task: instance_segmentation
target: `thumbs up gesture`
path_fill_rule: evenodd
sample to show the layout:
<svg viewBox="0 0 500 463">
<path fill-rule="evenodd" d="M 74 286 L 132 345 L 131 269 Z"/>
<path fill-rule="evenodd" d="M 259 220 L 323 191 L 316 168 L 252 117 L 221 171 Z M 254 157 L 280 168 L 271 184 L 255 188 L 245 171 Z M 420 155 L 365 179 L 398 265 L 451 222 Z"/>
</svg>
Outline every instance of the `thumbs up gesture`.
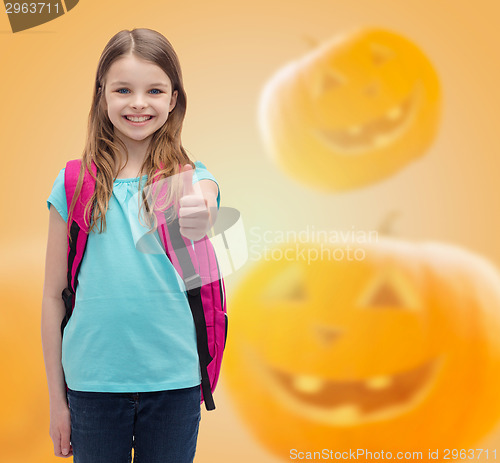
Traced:
<svg viewBox="0 0 500 463">
<path fill-rule="evenodd" d="M 196 192 L 192 182 L 194 170 L 188 163 L 181 169 L 182 184 L 183 188 L 180 200 L 179 218 L 180 232 L 185 238 L 195 241 L 199 240 L 206 235 L 211 226 L 210 214 L 207 201 L 204 197 L 199 187 Z"/>
</svg>

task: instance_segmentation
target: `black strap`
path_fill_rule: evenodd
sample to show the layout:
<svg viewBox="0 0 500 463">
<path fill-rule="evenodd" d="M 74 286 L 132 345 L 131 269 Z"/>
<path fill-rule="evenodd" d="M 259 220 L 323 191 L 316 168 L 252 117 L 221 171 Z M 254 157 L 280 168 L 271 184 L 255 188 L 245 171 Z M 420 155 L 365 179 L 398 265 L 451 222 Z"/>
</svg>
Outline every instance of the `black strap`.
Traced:
<svg viewBox="0 0 500 463">
<path fill-rule="evenodd" d="M 88 241 L 88 234 L 81 229 L 77 222 L 73 220 L 70 229 L 70 235 L 68 259 L 67 279 L 68 285 L 62 292 L 62 298 L 65 304 L 66 312 L 61 324 L 61 336 L 64 330 L 72 314 L 74 306 L 76 289 L 78 285 L 78 277 L 85 253 Z M 72 276 L 72 270 L 75 259 L 77 255 L 77 244 L 80 234 L 85 241 L 84 248 L 74 276 Z M 92 216 L 93 210 L 96 202 L 94 201 L 91 208 L 90 216 Z"/>
<path fill-rule="evenodd" d="M 196 329 L 197 345 L 202 381 L 201 385 L 205 404 L 207 410 L 211 410 L 215 409 L 215 404 L 213 399 L 207 367 L 209 363 L 214 359 L 209 354 L 207 331 L 205 316 L 201 297 L 200 290 L 202 284 L 201 277 L 196 273 L 185 243 L 180 233 L 179 220 L 178 218 L 170 223 L 167 223 L 171 244 L 183 271 L 183 279 L 186 286 L 188 300 Z"/>
<path fill-rule="evenodd" d="M 62 292 L 62 296 L 65 306 L 65 315 L 61 323 L 61 335 L 63 335 L 63 331 L 69 320 L 72 314 L 72 310 L 74 305 L 74 299 L 76 288 L 78 281 L 78 275 L 81 264 L 81 260 L 79 263 L 74 278 L 72 275 L 72 269 L 77 252 L 76 248 L 79 234 L 80 234 L 80 228 L 77 223 L 73 221 L 70 228 L 70 235 L 71 239 L 69 242 L 68 265 L 67 272 L 67 281 L 68 285 Z M 83 261 L 83 254 L 82 259 Z"/>
<path fill-rule="evenodd" d="M 69 246 L 70 248 L 68 256 L 68 265 L 67 278 L 68 286 L 70 289 L 73 285 L 72 274 L 71 270 L 73 266 L 77 251 L 76 250 L 77 241 L 80 228 L 77 223 L 73 221 L 70 228 L 70 237 Z"/>
</svg>

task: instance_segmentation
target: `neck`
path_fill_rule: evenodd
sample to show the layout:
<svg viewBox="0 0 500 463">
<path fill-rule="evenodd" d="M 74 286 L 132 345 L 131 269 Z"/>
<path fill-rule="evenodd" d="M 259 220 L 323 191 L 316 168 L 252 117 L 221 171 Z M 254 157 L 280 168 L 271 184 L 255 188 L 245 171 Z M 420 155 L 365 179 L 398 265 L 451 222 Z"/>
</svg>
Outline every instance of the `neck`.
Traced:
<svg viewBox="0 0 500 463">
<path fill-rule="evenodd" d="M 125 139 L 121 137 L 120 138 L 127 148 L 128 160 L 126 155 L 120 148 L 120 153 L 122 161 L 119 163 L 127 166 L 123 169 L 121 164 L 118 168 L 120 169 L 118 173 L 118 177 L 131 177 L 140 176 L 139 170 L 143 164 L 148 146 L 152 136 L 151 136 L 143 140 L 134 140 L 127 138 Z M 124 174 L 126 170 L 126 176 Z"/>
</svg>

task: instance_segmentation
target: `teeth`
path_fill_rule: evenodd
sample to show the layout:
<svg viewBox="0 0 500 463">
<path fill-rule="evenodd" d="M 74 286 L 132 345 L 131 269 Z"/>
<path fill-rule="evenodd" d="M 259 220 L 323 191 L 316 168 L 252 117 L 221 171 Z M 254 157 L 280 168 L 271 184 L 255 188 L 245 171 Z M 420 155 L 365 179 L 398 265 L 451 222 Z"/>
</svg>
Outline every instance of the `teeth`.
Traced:
<svg viewBox="0 0 500 463">
<path fill-rule="evenodd" d="M 345 426 L 348 425 L 352 425 L 358 423 L 361 418 L 361 411 L 358 405 L 351 404 L 347 404 L 336 407 L 328 413 L 331 419 L 335 422 L 340 423 Z"/>
<path fill-rule="evenodd" d="M 323 381 L 319 378 L 312 376 L 306 376 L 300 375 L 302 376 L 295 376 L 293 382 L 294 387 L 298 390 L 306 393 L 311 394 L 316 393 L 322 389 L 323 385 Z"/>
<path fill-rule="evenodd" d="M 395 120 L 399 119 L 402 115 L 402 111 L 400 106 L 397 106 L 391 109 L 386 113 L 386 117 L 391 120 Z"/>
<path fill-rule="evenodd" d="M 389 387 L 392 381 L 392 378 L 388 376 L 376 376 L 371 378 L 365 382 L 366 387 L 370 388 L 371 389 L 381 389 Z"/>
<path fill-rule="evenodd" d="M 142 122 L 150 119 L 151 117 L 152 116 L 136 117 L 130 117 L 126 116 L 127 119 L 134 122 Z"/>
<path fill-rule="evenodd" d="M 376 148 L 380 148 L 384 147 L 391 142 L 392 137 L 389 135 L 377 135 L 374 141 L 374 145 Z"/>
</svg>

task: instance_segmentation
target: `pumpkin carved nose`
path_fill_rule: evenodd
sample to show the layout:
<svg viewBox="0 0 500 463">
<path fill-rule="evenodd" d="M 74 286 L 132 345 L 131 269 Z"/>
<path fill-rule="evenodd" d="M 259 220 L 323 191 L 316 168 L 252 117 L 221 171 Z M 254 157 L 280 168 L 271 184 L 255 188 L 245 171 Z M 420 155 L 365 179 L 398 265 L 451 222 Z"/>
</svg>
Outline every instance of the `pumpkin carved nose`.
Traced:
<svg viewBox="0 0 500 463">
<path fill-rule="evenodd" d="M 314 325 L 313 327 L 314 333 L 317 339 L 326 347 L 331 346 L 334 341 L 339 337 L 341 333 L 340 329 L 323 325 Z"/>
<path fill-rule="evenodd" d="M 374 97 L 375 96 L 379 93 L 380 89 L 380 83 L 375 81 L 373 82 L 371 82 L 365 89 L 365 94 L 370 97 Z"/>
</svg>

